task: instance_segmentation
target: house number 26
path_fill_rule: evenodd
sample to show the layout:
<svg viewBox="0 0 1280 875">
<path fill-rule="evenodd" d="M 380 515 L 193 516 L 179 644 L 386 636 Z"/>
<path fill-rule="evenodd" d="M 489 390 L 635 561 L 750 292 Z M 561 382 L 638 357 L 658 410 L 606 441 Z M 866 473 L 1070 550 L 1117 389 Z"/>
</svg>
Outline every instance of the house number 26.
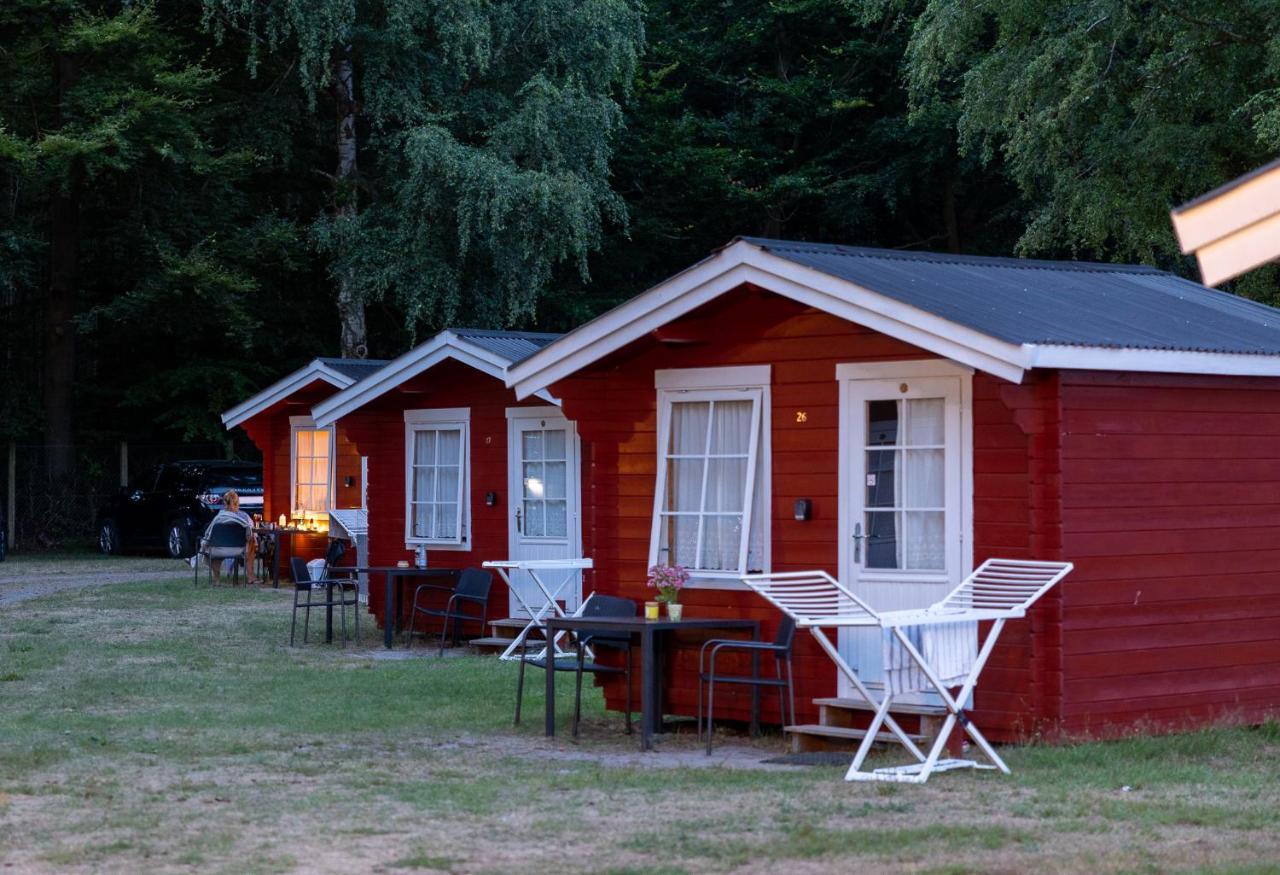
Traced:
<svg viewBox="0 0 1280 875">
<path fill-rule="evenodd" d="M 808 418 L 807 411 L 796 411 L 795 416 L 795 421 L 798 423 L 806 423 Z"/>
</svg>

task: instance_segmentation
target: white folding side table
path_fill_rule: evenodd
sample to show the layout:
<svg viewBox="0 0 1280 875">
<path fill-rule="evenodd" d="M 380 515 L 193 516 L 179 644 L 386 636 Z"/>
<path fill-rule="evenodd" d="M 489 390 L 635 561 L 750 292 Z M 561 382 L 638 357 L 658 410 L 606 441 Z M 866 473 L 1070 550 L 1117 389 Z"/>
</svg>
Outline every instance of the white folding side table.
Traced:
<svg viewBox="0 0 1280 875">
<path fill-rule="evenodd" d="M 556 599 L 569 583 L 573 581 L 581 570 L 593 568 L 593 561 L 589 558 L 570 559 L 516 560 L 488 561 L 482 563 L 482 567 L 495 569 L 507 585 L 509 590 L 530 616 L 530 620 L 498 658 L 505 660 L 519 659 L 518 651 L 528 634 L 535 629 L 545 629 L 545 617 L 551 612 L 560 617 L 567 616 Z M 546 604 L 536 607 L 530 605 L 520 587 L 514 586 L 510 577 L 511 571 L 525 571 L 544 596 Z M 559 633 L 549 643 L 554 655 L 548 656 L 546 645 L 535 658 L 558 658 L 570 656 L 569 652 L 559 649 L 558 640 L 565 633 Z M 548 586 L 541 574 L 550 571 L 567 571 L 563 580 L 553 588 Z"/>
</svg>

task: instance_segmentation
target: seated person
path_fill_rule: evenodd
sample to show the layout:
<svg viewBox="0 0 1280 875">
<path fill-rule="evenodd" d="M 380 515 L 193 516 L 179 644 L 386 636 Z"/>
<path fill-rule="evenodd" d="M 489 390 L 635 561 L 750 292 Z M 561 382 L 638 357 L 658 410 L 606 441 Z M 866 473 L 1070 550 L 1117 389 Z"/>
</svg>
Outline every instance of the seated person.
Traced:
<svg viewBox="0 0 1280 875">
<path fill-rule="evenodd" d="M 213 527 L 222 523 L 233 522 L 244 527 L 246 540 L 245 557 L 247 582 L 251 584 L 260 584 L 264 581 L 252 577 L 257 547 L 252 518 L 240 508 L 239 495 L 233 490 L 229 490 L 222 496 L 223 508 L 213 518 L 201 539 L 201 552 L 208 554 L 214 582 L 220 583 L 223 559 L 240 556 L 239 548 L 211 548 L 207 546 Z"/>
</svg>

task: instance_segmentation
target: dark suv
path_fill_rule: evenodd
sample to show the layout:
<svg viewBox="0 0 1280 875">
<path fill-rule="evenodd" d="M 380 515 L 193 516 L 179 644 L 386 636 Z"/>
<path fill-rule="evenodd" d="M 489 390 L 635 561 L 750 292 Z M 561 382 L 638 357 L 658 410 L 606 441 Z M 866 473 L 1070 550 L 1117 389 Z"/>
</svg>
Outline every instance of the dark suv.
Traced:
<svg viewBox="0 0 1280 875">
<path fill-rule="evenodd" d="M 163 464 L 147 470 L 103 507 L 98 516 L 98 544 L 103 553 L 112 554 L 127 549 L 163 549 L 173 558 L 186 558 L 194 553 L 200 536 L 222 506 L 222 495 L 233 488 L 241 498 L 240 508 L 250 514 L 261 512 L 263 497 L 261 464 L 220 460 L 196 460 Z"/>
</svg>

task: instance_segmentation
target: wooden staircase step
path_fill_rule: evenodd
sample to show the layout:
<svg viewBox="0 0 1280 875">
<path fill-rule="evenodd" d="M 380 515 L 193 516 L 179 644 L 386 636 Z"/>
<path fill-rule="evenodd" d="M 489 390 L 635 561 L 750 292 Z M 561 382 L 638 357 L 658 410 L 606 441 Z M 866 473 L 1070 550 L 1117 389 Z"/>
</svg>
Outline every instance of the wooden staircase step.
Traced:
<svg viewBox="0 0 1280 875">
<path fill-rule="evenodd" d="M 879 706 L 862 699 L 833 697 L 813 698 L 813 704 L 823 707 L 837 709 L 874 712 Z M 909 714 L 925 716 L 943 716 L 947 715 L 947 709 L 941 705 L 932 705 L 901 703 L 894 703 L 890 709 L 892 714 Z"/>
<path fill-rule="evenodd" d="M 505 638 L 509 641 L 517 636 L 528 624 L 529 620 L 513 617 L 489 621 L 491 636 Z"/>
<path fill-rule="evenodd" d="M 828 750 L 847 750 L 852 753 L 867 734 L 866 730 L 817 724 L 803 724 L 786 726 L 783 731 L 791 738 L 792 753 Z M 899 743 L 897 738 L 892 732 L 878 732 L 875 739 L 879 743 Z M 923 736 L 908 733 L 908 737 L 919 745 L 927 740 Z"/>
</svg>

